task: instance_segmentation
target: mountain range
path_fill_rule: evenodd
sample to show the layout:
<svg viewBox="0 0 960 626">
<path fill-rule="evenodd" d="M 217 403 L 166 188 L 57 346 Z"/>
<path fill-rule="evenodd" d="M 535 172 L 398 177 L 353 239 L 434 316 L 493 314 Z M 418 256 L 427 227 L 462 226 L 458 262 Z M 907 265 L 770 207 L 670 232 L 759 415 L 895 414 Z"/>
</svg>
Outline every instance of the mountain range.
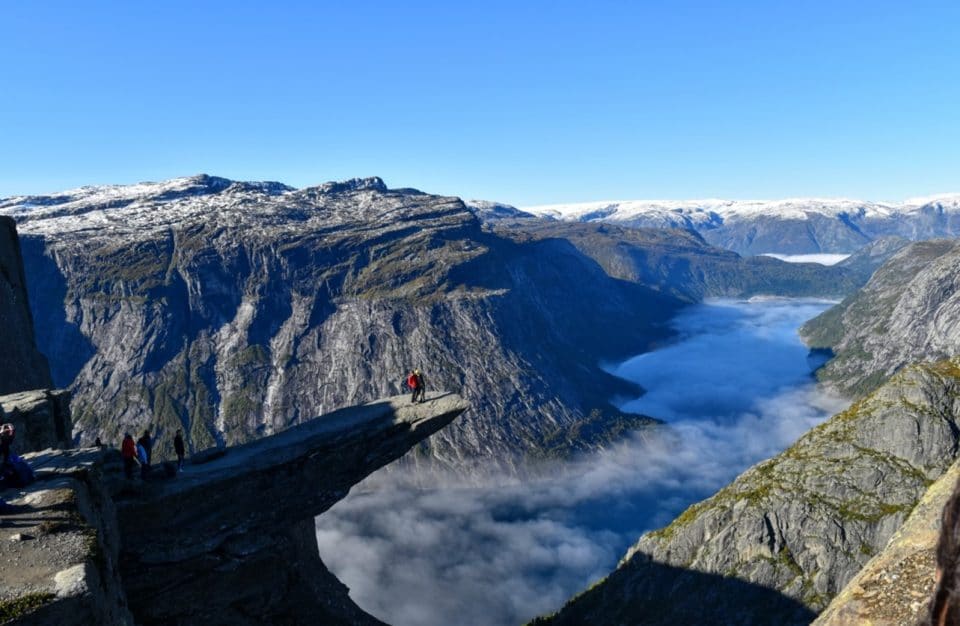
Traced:
<svg viewBox="0 0 960 626">
<path fill-rule="evenodd" d="M 874 274 L 866 285 L 803 326 L 801 333 L 810 346 L 828 351 L 832 357 L 818 373 L 822 381 L 857 399 L 851 407 L 807 433 L 786 451 L 749 469 L 715 495 L 690 507 L 668 526 L 644 535 L 629 551 L 612 574 L 570 602 L 555 615 L 536 620 L 537 624 L 614 623 L 695 623 L 807 624 L 830 603 L 826 621 L 837 624 L 873 623 L 889 625 L 916 622 L 922 613 L 934 578 L 933 545 L 938 532 L 939 509 L 931 506 L 912 527 L 901 526 L 923 499 L 935 499 L 941 509 L 956 480 L 960 425 L 960 306 L 960 241 L 933 240 L 902 245 Z M 945 485 L 934 482 L 950 469 L 953 479 Z M 914 590 L 906 597 L 896 575 Z M 872 598 L 883 592 L 884 603 Z"/>
<path fill-rule="evenodd" d="M 819 375 L 825 381 L 862 399 L 773 459 L 760 463 L 712 498 L 693 506 L 671 525 L 640 538 L 616 572 L 549 619 L 563 624 L 585 619 L 608 621 L 707 619 L 686 609 L 682 598 L 708 598 L 705 607 L 743 623 L 808 622 L 886 542 L 930 485 L 953 461 L 957 450 L 956 365 L 956 306 L 957 246 L 952 240 L 909 241 L 952 229 L 957 202 L 945 198 L 901 209 L 783 203 L 772 213 L 710 205 L 720 222 L 694 207 L 672 207 L 667 214 L 695 214 L 701 222 L 644 224 L 639 215 L 565 212 L 570 219 L 539 218 L 511 207 L 388 187 L 378 178 L 356 179 L 297 189 L 276 182 L 243 182 L 201 175 L 156 183 L 86 187 L 61 193 L 0 199 L 0 213 L 16 219 L 25 269 L 5 263 L 3 313 L 22 336 L 21 360 L 40 364 L 48 356 L 54 384 L 71 388 L 75 442 L 116 441 L 125 432 L 151 426 L 161 442 L 183 428 L 191 451 L 242 443 L 279 432 L 333 410 L 396 394 L 407 370 L 421 367 L 431 389 L 458 389 L 472 407 L 455 423 L 416 448 L 404 462 L 475 471 L 484 466 L 524 473 L 540 460 L 603 447 L 632 430 L 653 427 L 656 419 L 619 412 L 609 398 L 642 390 L 605 372 L 598 364 L 644 352 L 673 339 L 669 320 L 682 308 L 710 297 L 813 296 L 843 298 L 843 302 L 803 327 L 805 340 L 831 357 Z M 745 239 L 713 237 L 750 230 L 748 249 L 783 231 L 774 253 L 852 251 L 848 259 L 831 267 L 737 254 Z M 792 248 L 789 222 L 805 228 L 806 244 Z M 850 247 L 828 247 L 829 232 L 844 232 Z"/>
<path fill-rule="evenodd" d="M 960 194 L 944 194 L 910 199 L 902 203 L 887 203 L 845 199 L 800 198 L 768 201 L 721 200 L 717 199 L 678 201 L 619 201 L 560 204 L 523 207 L 519 214 L 566 221 L 613 223 L 631 227 L 678 228 L 697 233 L 711 244 L 746 255 L 773 253 L 792 255 L 823 253 L 849 253 L 880 237 L 895 236 L 916 240 L 954 236 L 960 233 Z M 484 210 L 490 220 L 511 217 L 508 205 L 477 203 L 478 210 Z"/>
</svg>

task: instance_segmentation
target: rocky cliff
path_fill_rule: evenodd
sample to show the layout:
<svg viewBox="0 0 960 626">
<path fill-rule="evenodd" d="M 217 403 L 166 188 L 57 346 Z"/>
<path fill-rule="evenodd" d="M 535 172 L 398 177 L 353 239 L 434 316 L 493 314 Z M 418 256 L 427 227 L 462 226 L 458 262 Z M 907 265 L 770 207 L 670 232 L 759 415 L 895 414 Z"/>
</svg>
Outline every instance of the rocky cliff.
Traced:
<svg viewBox="0 0 960 626">
<path fill-rule="evenodd" d="M 872 556 L 883 549 L 933 481 L 945 472 L 957 456 L 960 427 L 960 361 L 946 361 L 906 367 L 873 393 L 808 433 L 782 454 L 754 466 L 714 496 L 689 508 L 669 526 L 641 537 L 612 574 L 543 622 L 562 624 L 597 623 L 691 623 L 804 624 L 826 606 Z"/>
<path fill-rule="evenodd" d="M 883 250 L 874 250 L 873 258 L 867 253 L 855 255 L 862 260 L 832 268 L 813 263 L 786 263 L 770 257 L 747 257 L 710 245 L 695 233 L 679 230 L 629 228 L 613 224 L 542 222 L 528 220 L 495 227 L 504 236 L 531 240 L 554 239 L 568 241 L 579 251 L 600 264 L 606 274 L 614 278 L 655 287 L 685 301 L 698 301 L 707 298 L 771 295 L 790 297 L 844 297 L 865 283 L 887 253 Z"/>
<path fill-rule="evenodd" d="M 874 626 L 897 626 L 919 623 L 921 617 L 927 613 L 936 582 L 936 547 L 940 534 L 942 512 L 960 477 L 960 463 L 955 463 L 926 492 L 907 520 L 891 539 L 883 551 L 870 560 L 864 567 L 836 597 L 814 623 L 817 626 L 857 626 L 863 624 Z"/>
<path fill-rule="evenodd" d="M 313 518 L 344 497 L 352 486 L 449 423 L 467 407 L 457 394 L 433 393 L 425 404 L 411 405 L 404 396 L 341 410 L 243 446 L 226 449 L 170 478 L 130 481 L 122 478 L 118 452 L 89 449 L 70 451 L 49 450 L 25 456 L 37 470 L 38 481 L 29 487 L 3 493 L 16 510 L 2 518 L 3 527 L 16 533 L 0 544 L 0 560 L 7 564 L 0 573 L 0 619 L 18 624 L 379 624 L 350 601 L 346 589 L 323 565 L 317 552 Z"/>
<path fill-rule="evenodd" d="M 14 221 L 7 217 L 0 216 L 0 326 L 4 333 L 4 358 L 0 359 L 0 394 L 4 394 L 33 389 L 53 387 L 46 360 L 35 344 L 33 321 L 29 305 L 20 245 Z"/>
<path fill-rule="evenodd" d="M 644 351 L 670 334 L 665 322 L 684 303 L 707 295 L 742 295 L 762 292 L 838 294 L 861 284 L 848 271 L 812 266 L 798 267 L 768 259 L 755 263 L 712 248 L 696 236 L 661 231 L 607 231 L 604 225 L 557 225 L 547 228 L 488 228 L 458 199 L 387 187 L 378 179 L 357 180 L 297 190 L 275 183 L 242 183 L 206 176 L 132 186 L 83 188 L 58 195 L 0 200 L 0 210 L 16 217 L 25 236 L 23 245 L 41 347 L 54 356 L 54 380 L 72 387 L 77 439 L 115 441 L 121 432 L 153 425 L 166 447 L 175 428 L 183 428 L 193 450 L 248 441 L 343 406 L 397 393 L 404 373 L 413 366 L 424 369 L 429 386 L 461 389 L 475 409 L 411 460 L 431 458 L 452 466 L 477 458 L 514 468 L 520 459 L 558 453 L 555 444 L 586 423 L 643 426 L 643 418 L 620 415 L 608 398 L 637 390 L 599 369 L 597 362 Z M 578 446 L 603 445 L 603 435 Z"/>
<path fill-rule="evenodd" d="M 933 240 L 913 244 L 898 251 L 878 270 L 864 287 L 846 298 L 843 302 L 804 325 L 800 334 L 811 347 L 831 350 L 835 356 L 818 372 L 819 377 L 845 393 L 858 394 L 875 388 L 894 373 L 910 363 L 950 358 L 960 353 L 960 243 L 955 240 Z"/>
</svg>

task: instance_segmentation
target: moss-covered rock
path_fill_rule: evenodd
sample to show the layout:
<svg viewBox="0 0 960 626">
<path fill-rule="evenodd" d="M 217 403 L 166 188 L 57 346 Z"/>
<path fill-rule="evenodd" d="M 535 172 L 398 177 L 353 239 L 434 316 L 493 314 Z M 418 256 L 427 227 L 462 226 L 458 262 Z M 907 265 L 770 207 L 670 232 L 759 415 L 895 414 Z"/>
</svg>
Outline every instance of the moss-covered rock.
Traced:
<svg viewBox="0 0 960 626">
<path fill-rule="evenodd" d="M 956 460 L 960 427 L 960 361 L 954 360 L 906 368 L 869 396 L 807 433 L 782 454 L 753 466 L 712 497 L 690 507 L 665 528 L 648 533 L 628 553 L 608 579 L 573 600 L 548 623 L 683 623 L 806 624 L 884 546 L 932 483 Z M 737 603 L 725 596 L 730 587 L 704 585 L 716 575 L 743 583 Z M 770 600 L 770 589 L 782 594 L 779 601 Z"/>
</svg>

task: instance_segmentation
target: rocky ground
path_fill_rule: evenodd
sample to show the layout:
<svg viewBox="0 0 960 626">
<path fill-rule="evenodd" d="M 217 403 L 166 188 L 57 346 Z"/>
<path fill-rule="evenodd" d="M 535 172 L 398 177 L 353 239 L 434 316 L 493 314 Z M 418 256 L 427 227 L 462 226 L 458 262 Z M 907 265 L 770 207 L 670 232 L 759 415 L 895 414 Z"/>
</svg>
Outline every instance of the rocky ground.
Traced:
<svg viewBox="0 0 960 626">
<path fill-rule="evenodd" d="M 405 395 L 341 410 L 248 444 L 198 455 L 182 474 L 166 475 L 159 461 L 147 480 L 124 478 L 117 449 L 50 450 L 23 455 L 37 472 L 37 481 L 24 489 L 0 491 L 14 508 L 14 513 L 0 517 L 0 614 L 18 624 L 313 624 L 379 624 L 348 599 L 347 590 L 324 566 L 317 551 L 314 519 L 373 471 L 393 461 L 448 424 L 468 408 L 456 393 L 432 392 L 423 403 L 412 404 Z"/>
<path fill-rule="evenodd" d="M 836 597 L 814 623 L 818 626 L 853 626 L 864 624 L 875 626 L 898 626 L 918 623 L 927 610 L 935 586 L 936 572 L 935 550 L 941 529 L 941 514 L 944 506 L 960 479 L 960 464 L 954 463 L 928 490 L 906 521 L 882 551 L 867 563 L 864 567 Z"/>
<path fill-rule="evenodd" d="M 15 511 L 0 517 L 0 615 L 18 624 L 133 624 L 116 568 L 117 532 L 112 507 L 100 481 L 100 451 L 95 449 L 73 451 L 49 450 L 24 456 L 34 469 L 38 480 L 28 487 L 0 491 Z"/>
</svg>

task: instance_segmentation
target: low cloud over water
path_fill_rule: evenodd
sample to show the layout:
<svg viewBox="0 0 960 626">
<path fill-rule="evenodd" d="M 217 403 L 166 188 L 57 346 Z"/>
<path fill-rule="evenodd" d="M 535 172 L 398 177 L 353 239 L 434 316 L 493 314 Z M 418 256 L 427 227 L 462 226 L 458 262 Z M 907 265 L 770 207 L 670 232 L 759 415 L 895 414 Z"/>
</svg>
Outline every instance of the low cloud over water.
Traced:
<svg viewBox="0 0 960 626">
<path fill-rule="evenodd" d="M 829 305 L 815 301 L 768 300 L 752 302 L 719 302 L 690 308 L 675 321 L 682 338 L 673 345 L 609 368 L 619 375 L 635 380 L 649 390 L 643 398 L 623 401 L 623 408 L 653 415 L 671 423 L 655 435 L 637 436 L 601 453 L 559 465 L 549 477 L 522 483 L 506 476 L 479 487 L 441 479 L 434 489 L 417 490 L 394 480 L 390 474 L 378 475 L 318 519 L 319 553 L 333 572 L 350 587 L 355 602 L 376 616 L 395 625 L 470 624 L 517 624 L 560 607 L 566 599 L 609 572 L 626 550 L 645 531 L 665 525 L 690 504 L 714 493 L 750 465 L 778 453 L 811 427 L 845 407 L 845 402 L 820 391 L 812 384 L 806 350 L 796 337 L 796 327 Z"/>
</svg>

